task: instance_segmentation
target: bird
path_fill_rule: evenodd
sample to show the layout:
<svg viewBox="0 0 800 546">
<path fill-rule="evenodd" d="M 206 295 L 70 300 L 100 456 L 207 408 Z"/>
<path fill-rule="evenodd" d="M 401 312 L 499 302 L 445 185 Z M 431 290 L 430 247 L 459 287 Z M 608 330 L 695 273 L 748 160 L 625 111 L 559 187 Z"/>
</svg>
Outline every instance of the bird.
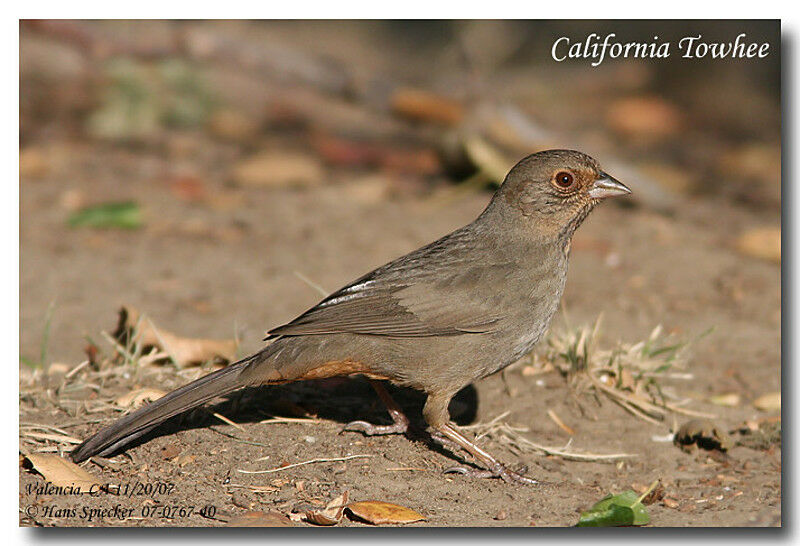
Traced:
<svg viewBox="0 0 800 546">
<path fill-rule="evenodd" d="M 450 451 L 465 450 L 480 468 L 456 467 L 451 471 L 533 485 L 537 480 L 509 468 L 462 433 L 450 419 L 448 405 L 453 396 L 463 388 L 506 367 L 530 352 L 544 335 L 560 303 L 566 281 L 572 236 L 594 207 L 605 198 L 630 194 L 631 189 L 605 172 L 594 158 L 575 150 L 546 150 L 522 158 L 509 172 L 477 219 L 433 242 L 373 270 L 341 288 L 293 320 L 268 331 L 265 346 L 253 354 L 175 390 L 105 427 L 76 447 L 71 454 L 73 462 L 113 454 L 171 418 L 244 388 L 340 376 L 365 375 L 385 405 L 394 423 L 380 426 L 361 420 L 346 424 L 345 429 L 372 435 L 405 433 L 410 421 L 384 387 L 384 381 L 420 390 L 427 395 L 422 412 L 432 438 Z"/>
</svg>

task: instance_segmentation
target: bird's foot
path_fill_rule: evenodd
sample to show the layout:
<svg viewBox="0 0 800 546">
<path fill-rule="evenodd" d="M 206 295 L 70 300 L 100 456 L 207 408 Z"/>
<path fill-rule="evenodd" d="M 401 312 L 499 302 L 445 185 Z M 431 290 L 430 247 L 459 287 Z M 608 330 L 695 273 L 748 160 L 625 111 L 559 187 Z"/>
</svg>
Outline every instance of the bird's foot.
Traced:
<svg viewBox="0 0 800 546">
<path fill-rule="evenodd" d="M 520 483 L 528 485 L 535 485 L 540 483 L 536 480 L 528 477 L 523 474 L 527 471 L 527 467 L 523 467 L 520 472 L 510 470 L 500 463 L 496 463 L 491 469 L 486 470 L 461 466 L 451 467 L 443 471 L 446 473 L 456 473 L 477 478 L 500 478 L 509 483 Z"/>
<path fill-rule="evenodd" d="M 463 452 L 461 446 L 456 442 L 445 436 L 441 433 L 432 429 L 429 433 L 432 440 L 446 449 L 454 453 Z M 467 452 L 468 458 L 469 456 L 469 461 L 474 460 L 471 453 Z"/>
<path fill-rule="evenodd" d="M 410 422 L 408 418 L 402 411 L 400 407 L 391 397 L 379 381 L 370 380 L 370 383 L 386 406 L 388 412 L 392 419 L 393 424 L 389 425 L 375 425 L 365 421 L 354 421 L 346 424 L 342 431 L 358 431 L 368 436 L 396 434 L 403 434 L 408 430 Z"/>
<path fill-rule="evenodd" d="M 397 420 L 391 425 L 375 425 L 365 421 L 354 421 L 346 424 L 343 430 L 346 431 L 358 431 L 368 436 L 398 434 L 404 434 L 408 429 L 408 420 Z"/>
</svg>

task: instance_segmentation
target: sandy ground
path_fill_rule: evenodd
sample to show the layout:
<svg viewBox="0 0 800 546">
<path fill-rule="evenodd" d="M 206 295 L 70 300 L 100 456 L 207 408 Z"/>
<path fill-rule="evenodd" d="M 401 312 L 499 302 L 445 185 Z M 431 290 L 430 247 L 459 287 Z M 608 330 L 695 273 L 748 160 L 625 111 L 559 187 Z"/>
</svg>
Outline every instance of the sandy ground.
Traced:
<svg viewBox="0 0 800 546">
<path fill-rule="evenodd" d="M 637 456 L 615 463 L 570 461 L 536 452 L 517 453 L 486 437 L 481 444 L 511 466 L 522 464 L 543 484 L 531 487 L 441 473 L 455 461 L 448 453 L 429 447 L 424 433 L 370 438 L 340 428 L 355 417 L 386 423 L 386 415 L 366 382 L 359 378 L 284 386 L 247 393 L 220 410 L 244 430 L 201 415 L 163 432 L 102 467 L 90 463 L 86 468 L 103 482 L 167 482 L 175 485 L 170 494 L 156 497 L 159 506 L 213 506 L 217 515 L 92 521 L 53 513 L 54 508 L 153 504 L 141 498 L 92 498 L 28 494 L 26 487 L 43 483 L 41 476 L 20 469 L 21 525 L 218 525 L 247 510 L 288 511 L 348 491 L 351 500 L 377 499 L 404 505 L 425 515 L 430 526 L 562 526 L 575 524 L 579 513 L 607 494 L 661 479 L 672 506 L 657 502 L 649 506 L 653 526 L 772 526 L 781 524 L 781 441 L 754 447 L 739 446 L 740 434 L 726 457 L 710 457 L 707 452 L 686 453 L 654 438 L 669 435 L 672 417 L 659 426 L 643 422 L 612 403 L 581 394 L 579 407 L 560 375 L 523 376 L 520 365 L 475 384 L 454 404 L 454 416 L 461 424 L 485 422 L 508 410 L 505 422 L 529 427 L 526 438 L 547 446 L 563 446 L 571 438 L 545 414 L 551 408 L 573 430 L 572 449 L 594 453 L 631 453 Z M 231 337 L 237 330 L 244 353 L 258 348 L 264 331 L 295 316 L 319 300 L 319 294 L 298 278 L 297 272 L 330 291 L 385 261 L 420 246 L 471 220 L 487 204 L 489 193 L 440 191 L 395 194 L 379 177 L 352 177 L 305 189 L 238 189 L 211 182 L 209 199 L 191 203 L 176 197 L 158 175 L 168 170 L 168 158 L 153 151 L 76 146 L 46 178 L 23 182 L 21 197 L 21 352 L 27 358 L 38 359 L 48 305 L 54 301 L 47 360 L 75 365 L 84 359 L 85 335 L 109 351 L 98 332 L 113 329 L 119 304 L 133 305 L 149 314 L 160 326 L 189 337 Z M 684 198 L 672 216 L 618 204 L 604 204 L 588 219 L 575 238 L 564 304 L 571 324 L 591 323 L 603 313 L 600 344 L 643 340 L 657 324 L 685 339 L 714 330 L 691 347 L 687 370 L 694 379 L 669 382 L 678 393 L 693 399 L 692 408 L 714 413 L 719 427 L 736 432 L 745 420 L 767 417 L 751 405 L 756 396 L 781 389 L 781 265 L 743 256 L 734 249 L 733 236 L 747 229 L 779 222 L 778 212 L 759 212 L 721 200 Z M 55 396 L 47 387 L 20 401 L 21 421 L 55 424 L 81 439 L 112 420 L 116 413 L 75 414 L 58 399 L 113 398 L 139 385 L 171 388 L 189 380 L 169 367 Z M 88 195 L 95 201 L 131 198 L 145 204 L 146 228 L 131 232 L 71 230 L 64 226 L 71 200 Z M 236 469 L 265 469 L 315 458 L 334 458 L 357 454 L 370 457 L 304 466 L 271 474 L 242 474 Z M 187 161 L 224 163 L 227 150 L 190 146 Z M 416 392 L 394 391 L 419 429 L 422 398 Z M 318 423 L 260 424 L 265 415 L 317 415 Z M 735 408 L 708 404 L 710 395 L 738 392 L 742 399 Z M 242 485 L 267 486 L 261 493 Z M 553 326 L 564 324 L 563 308 Z M 36 385 L 48 387 L 46 373 Z M 34 506 L 32 518 L 21 509 Z M 362 525 L 345 519 L 340 525 Z"/>
</svg>

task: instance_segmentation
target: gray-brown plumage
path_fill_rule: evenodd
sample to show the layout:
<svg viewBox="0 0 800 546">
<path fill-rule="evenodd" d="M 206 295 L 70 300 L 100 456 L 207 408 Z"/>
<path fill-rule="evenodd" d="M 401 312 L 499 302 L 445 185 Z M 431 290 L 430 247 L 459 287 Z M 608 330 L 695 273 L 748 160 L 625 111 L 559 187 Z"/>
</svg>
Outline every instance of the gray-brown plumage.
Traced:
<svg viewBox="0 0 800 546">
<path fill-rule="evenodd" d="M 112 453 L 171 417 L 244 387 L 362 373 L 372 380 L 385 380 L 423 390 L 428 396 L 423 413 L 435 437 L 450 448 L 455 444 L 468 451 L 494 476 L 529 482 L 533 481 L 509 470 L 461 434 L 449 423 L 448 405 L 451 398 L 465 386 L 507 366 L 529 352 L 545 332 L 559 304 L 566 278 L 570 241 L 575 230 L 601 198 L 629 193 L 629 189 L 603 172 L 595 160 L 577 151 L 555 150 L 530 155 L 515 165 L 482 214 L 473 222 L 424 247 L 384 265 L 339 290 L 292 321 L 269 332 L 267 346 L 254 355 L 178 389 L 151 404 L 120 419 L 79 445 L 71 454 L 74 461 Z M 408 422 L 379 383 L 372 383 L 389 408 L 395 425 L 376 426 L 363 422 L 352 423 L 348 428 L 373 434 L 405 431 Z"/>
</svg>

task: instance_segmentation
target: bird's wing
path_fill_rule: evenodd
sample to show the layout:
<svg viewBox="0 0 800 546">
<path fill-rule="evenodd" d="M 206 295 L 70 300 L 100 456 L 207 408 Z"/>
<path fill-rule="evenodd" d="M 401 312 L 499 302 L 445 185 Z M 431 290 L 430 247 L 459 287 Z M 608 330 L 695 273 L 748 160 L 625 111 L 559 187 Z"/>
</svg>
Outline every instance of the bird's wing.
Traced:
<svg viewBox="0 0 800 546">
<path fill-rule="evenodd" d="M 469 265 L 456 256 L 449 259 L 419 260 L 420 256 L 412 254 L 370 273 L 334 293 L 292 321 L 268 332 L 268 337 L 344 333 L 397 337 L 416 337 L 456 335 L 491 332 L 503 318 L 491 298 L 483 297 L 486 288 L 498 280 L 497 269 L 503 265 L 485 266 Z M 427 259 L 436 251 L 436 247 L 428 248 Z"/>
</svg>

